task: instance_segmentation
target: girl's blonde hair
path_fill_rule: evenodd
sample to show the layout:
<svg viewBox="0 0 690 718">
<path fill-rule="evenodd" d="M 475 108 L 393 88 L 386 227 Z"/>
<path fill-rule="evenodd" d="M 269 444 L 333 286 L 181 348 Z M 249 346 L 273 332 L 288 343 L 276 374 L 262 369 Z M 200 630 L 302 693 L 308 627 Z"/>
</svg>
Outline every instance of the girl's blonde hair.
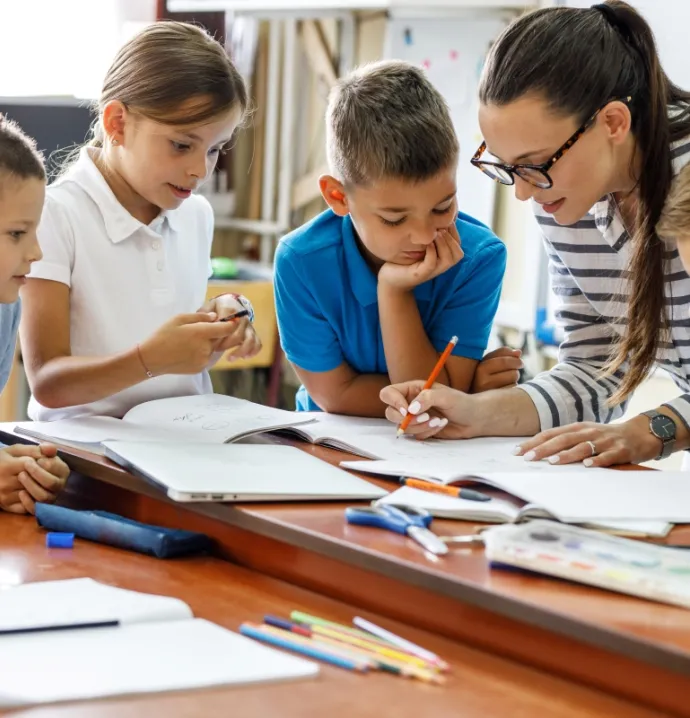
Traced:
<svg viewBox="0 0 690 718">
<path fill-rule="evenodd" d="M 92 135 L 86 144 L 99 147 L 103 146 L 104 136 L 101 118 L 103 110 L 108 103 L 114 100 L 120 101 L 132 112 L 154 121 L 170 125 L 190 125 L 208 122 L 239 106 L 243 119 L 249 109 L 249 97 L 247 86 L 223 47 L 204 30 L 196 25 L 172 21 L 161 21 L 148 26 L 127 42 L 119 51 L 106 74 L 100 96 L 95 106 L 98 116 L 92 127 Z M 71 153 L 65 164 L 70 164 L 76 153 Z"/>
<path fill-rule="evenodd" d="M 659 222 L 657 226 L 657 235 L 664 240 L 674 240 L 683 239 L 690 236 L 690 163 L 680 171 L 674 180 Z"/>
</svg>

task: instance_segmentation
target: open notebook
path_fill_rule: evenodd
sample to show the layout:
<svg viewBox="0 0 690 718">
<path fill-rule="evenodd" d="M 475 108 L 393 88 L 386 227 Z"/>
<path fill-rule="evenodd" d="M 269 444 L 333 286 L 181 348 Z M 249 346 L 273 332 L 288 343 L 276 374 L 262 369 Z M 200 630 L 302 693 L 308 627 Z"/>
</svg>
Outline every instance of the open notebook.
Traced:
<svg viewBox="0 0 690 718">
<path fill-rule="evenodd" d="M 386 491 L 343 470 L 318 459 L 296 447 L 276 445 L 242 444 L 201 445 L 164 442 L 105 442 L 105 455 L 129 471 L 162 488 L 175 501 L 261 501 L 375 499 L 385 495 Z"/>
<path fill-rule="evenodd" d="M 171 442 L 188 441 L 199 443 L 221 444 L 240 440 L 251 435 L 285 428 L 302 423 L 312 421 L 312 417 L 293 412 L 276 409 L 233 397 L 217 394 L 211 394 L 159 399 L 143 403 L 133 408 L 121 419 L 110 417 L 96 416 L 59 420 L 51 422 L 23 422 L 16 425 L 14 432 L 37 439 L 56 442 L 103 454 L 102 442 L 109 440 L 132 441 L 166 441 Z"/>
<path fill-rule="evenodd" d="M 182 601 L 115 588 L 85 578 L 26 584 L 0 592 L 0 707 L 5 708 L 64 701 L 96 699 L 103 697 L 308 678 L 319 673 L 316 664 L 267 647 L 205 620 L 194 618 L 189 607 Z M 118 626 L 27 632 L 16 631 L 117 620 Z"/>
<path fill-rule="evenodd" d="M 483 473 L 468 473 L 458 477 L 454 483 L 479 483 L 500 489 L 532 505 L 530 516 L 551 516 L 567 523 L 579 523 L 607 521 L 650 520 L 674 523 L 690 523 L 690 483 L 686 472 L 623 471 L 588 469 L 576 474 L 562 473 L 558 471 Z M 367 466 L 377 462 L 362 462 L 359 471 L 367 471 Z"/>
<path fill-rule="evenodd" d="M 541 507 L 530 503 L 521 508 L 503 499 L 493 498 L 487 502 L 479 502 L 421 490 L 404 486 L 375 502 L 376 505 L 406 505 L 424 509 L 436 517 L 483 523 L 515 523 L 537 517 L 558 518 Z M 615 520 L 613 521 L 586 521 L 582 523 L 590 527 L 633 536 L 664 537 L 673 529 L 673 524 L 662 520 Z"/>
</svg>

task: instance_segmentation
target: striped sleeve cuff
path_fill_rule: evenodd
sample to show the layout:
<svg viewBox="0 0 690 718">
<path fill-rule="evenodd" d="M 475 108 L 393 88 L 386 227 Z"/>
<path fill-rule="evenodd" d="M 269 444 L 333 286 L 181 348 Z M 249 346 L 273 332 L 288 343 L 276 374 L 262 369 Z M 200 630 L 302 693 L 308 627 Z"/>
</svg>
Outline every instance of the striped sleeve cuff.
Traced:
<svg viewBox="0 0 690 718">
<path fill-rule="evenodd" d="M 540 430 L 542 431 L 559 425 L 564 422 L 559 421 L 559 414 L 555 403 L 553 399 L 545 389 L 537 383 L 531 382 L 532 383 L 520 384 L 517 388 L 527 393 L 533 402 L 538 412 L 540 423 Z"/>
<path fill-rule="evenodd" d="M 688 432 L 690 432 L 690 394 L 684 394 L 662 405 L 662 406 L 668 409 L 675 414 L 685 427 Z"/>
</svg>

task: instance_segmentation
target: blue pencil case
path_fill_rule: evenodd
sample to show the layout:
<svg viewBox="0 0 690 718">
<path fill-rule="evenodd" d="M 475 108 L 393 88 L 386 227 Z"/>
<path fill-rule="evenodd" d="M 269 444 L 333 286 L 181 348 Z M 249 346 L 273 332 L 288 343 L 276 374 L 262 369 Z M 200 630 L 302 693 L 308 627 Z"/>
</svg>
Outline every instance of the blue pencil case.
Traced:
<svg viewBox="0 0 690 718">
<path fill-rule="evenodd" d="M 169 558 L 205 552 L 212 548 L 214 542 L 205 534 L 144 524 L 118 515 L 103 511 L 80 511 L 45 503 L 36 503 L 36 517 L 39 525 L 50 531 L 72 533 L 76 536 L 84 539 L 146 554 L 159 558 Z"/>
</svg>

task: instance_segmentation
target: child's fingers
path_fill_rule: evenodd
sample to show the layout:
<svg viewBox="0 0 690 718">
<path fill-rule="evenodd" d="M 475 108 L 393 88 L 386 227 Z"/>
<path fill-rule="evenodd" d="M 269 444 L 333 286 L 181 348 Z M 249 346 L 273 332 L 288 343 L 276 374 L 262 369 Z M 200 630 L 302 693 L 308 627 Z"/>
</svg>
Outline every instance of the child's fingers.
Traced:
<svg viewBox="0 0 690 718">
<path fill-rule="evenodd" d="M 246 331 L 245 330 L 244 340 L 242 344 L 234 355 L 236 358 L 246 358 L 251 356 L 256 344 L 256 335 L 252 327 L 248 327 Z"/>
<path fill-rule="evenodd" d="M 61 479 L 66 481 L 70 474 L 70 470 L 67 464 L 58 457 L 52 458 L 40 458 L 37 463 L 40 467 L 49 473 Z"/>
<path fill-rule="evenodd" d="M 26 490 L 21 490 L 18 495 L 20 503 L 22 510 L 14 511 L 14 513 L 27 513 L 33 515 L 35 514 L 35 503 Z"/>
<path fill-rule="evenodd" d="M 488 353 L 484 356 L 482 360 L 483 362 L 498 357 L 514 357 L 521 358 L 522 354 L 522 351 L 518 349 L 513 349 L 509 347 L 503 346 Z"/>
<path fill-rule="evenodd" d="M 28 459 L 25 464 L 25 472 L 44 489 L 51 493 L 56 494 L 64 488 L 66 477 L 57 476 L 41 467 L 35 461 Z"/>
<path fill-rule="evenodd" d="M 436 241 L 435 241 L 426 246 L 425 256 L 419 266 L 419 270 L 421 274 L 432 273 L 438 263 L 438 251 L 436 245 Z"/>
<path fill-rule="evenodd" d="M 46 503 L 54 502 L 55 498 L 55 495 L 45 489 L 26 472 L 22 472 L 17 476 L 20 483 L 33 500 Z"/>
<path fill-rule="evenodd" d="M 441 231 L 435 243 L 438 255 L 438 264 L 445 267 L 449 267 L 454 263 L 451 245 L 451 241 L 446 231 Z"/>
<path fill-rule="evenodd" d="M 43 454 L 39 445 L 14 444 L 6 447 L 4 450 L 7 454 L 15 458 L 28 457 L 36 459 L 40 458 Z"/>
<path fill-rule="evenodd" d="M 483 371 L 488 374 L 497 374 L 509 371 L 518 371 L 523 368 L 523 363 L 520 357 L 512 356 L 502 356 L 483 360 L 482 365 Z"/>
<path fill-rule="evenodd" d="M 39 446 L 43 457 L 51 459 L 57 456 L 58 450 L 57 446 L 51 443 L 43 442 L 39 444 Z"/>
</svg>

